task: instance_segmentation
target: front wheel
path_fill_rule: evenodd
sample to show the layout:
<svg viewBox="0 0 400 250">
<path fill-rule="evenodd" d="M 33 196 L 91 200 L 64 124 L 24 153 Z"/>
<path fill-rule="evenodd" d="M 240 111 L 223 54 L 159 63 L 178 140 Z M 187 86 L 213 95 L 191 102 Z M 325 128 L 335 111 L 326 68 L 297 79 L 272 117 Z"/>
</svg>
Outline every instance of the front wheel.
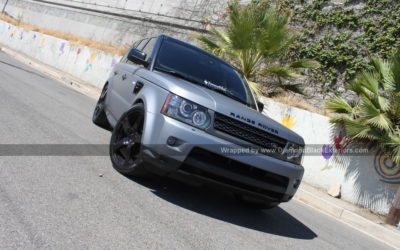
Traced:
<svg viewBox="0 0 400 250">
<path fill-rule="evenodd" d="M 112 128 L 109 123 L 106 116 L 105 109 L 105 101 L 108 90 L 108 84 L 106 84 L 103 89 L 99 99 L 96 105 L 95 109 L 93 113 L 92 119 L 93 123 L 102 128 L 110 131 L 113 129 Z"/>
<path fill-rule="evenodd" d="M 136 176 L 143 176 L 147 174 L 147 172 L 144 167 L 144 163 L 141 156 L 141 142 L 145 117 L 143 104 L 140 103 L 135 105 L 125 113 L 122 116 L 115 126 L 111 136 L 110 147 L 110 157 L 114 168 L 119 172 L 125 175 Z"/>
</svg>

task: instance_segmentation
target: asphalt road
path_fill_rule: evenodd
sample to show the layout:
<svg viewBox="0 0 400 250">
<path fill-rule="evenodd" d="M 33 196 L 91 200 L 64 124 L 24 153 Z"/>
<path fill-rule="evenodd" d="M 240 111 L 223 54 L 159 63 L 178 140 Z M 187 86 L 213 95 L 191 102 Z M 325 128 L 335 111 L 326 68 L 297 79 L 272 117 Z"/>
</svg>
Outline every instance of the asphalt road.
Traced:
<svg viewBox="0 0 400 250">
<path fill-rule="evenodd" d="M 190 187 L 177 182 L 155 177 L 148 180 L 131 180 L 114 171 L 107 155 L 97 156 L 25 156 L 20 147 L 11 147 L 4 144 L 107 144 L 111 134 L 92 125 L 91 116 L 95 101 L 15 60 L 0 52 L 0 154 L 0 194 L 0 249 L 319 249 L 390 249 L 386 245 L 297 201 L 292 201 L 272 210 L 256 211 L 238 205 L 230 195 L 210 189 Z"/>
</svg>

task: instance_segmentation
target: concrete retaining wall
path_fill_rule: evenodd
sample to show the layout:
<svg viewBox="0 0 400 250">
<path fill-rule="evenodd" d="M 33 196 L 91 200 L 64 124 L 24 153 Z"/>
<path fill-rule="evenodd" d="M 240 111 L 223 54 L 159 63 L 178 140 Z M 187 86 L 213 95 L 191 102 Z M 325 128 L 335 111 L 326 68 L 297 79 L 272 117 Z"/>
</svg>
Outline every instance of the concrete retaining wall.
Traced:
<svg viewBox="0 0 400 250">
<path fill-rule="evenodd" d="M 337 150 L 344 143 L 340 141 L 344 134 L 339 130 L 332 128 L 327 117 L 264 99 L 265 105 L 265 114 L 269 116 L 303 136 L 307 145 L 312 145 L 313 153 L 307 153 L 303 163 L 306 170 L 304 180 L 308 183 L 326 190 L 334 184 L 342 184 L 342 199 L 358 204 L 381 214 L 387 214 L 397 188 L 384 185 L 378 174 L 382 170 L 390 171 L 390 162 L 383 156 L 375 152 L 371 152 L 367 155 L 360 155 L 354 156 L 343 154 Z M 0 20 L 0 43 L 26 54 L 36 59 L 79 78 L 101 89 L 114 64 L 119 61 L 121 57 L 84 47 L 71 44 L 67 41 L 16 27 Z M 322 154 L 323 146 L 326 150 Z"/>
<path fill-rule="evenodd" d="M 164 34 L 188 41 L 192 40 L 192 34 L 197 32 L 204 33 L 206 25 L 203 21 L 207 19 L 216 19 L 225 10 L 227 0 L 219 1 L 212 0 L 192 1 L 177 0 L 169 1 L 165 0 L 161 1 L 140 1 L 136 0 L 120 1 L 75 1 L 65 0 L 43 1 L 38 0 L 34 1 L 30 0 L 10 0 L 6 8 L 6 12 L 15 18 L 27 23 L 41 27 L 75 34 L 90 39 L 108 42 L 115 45 L 120 45 L 131 44 L 141 38 Z M 6 0 L 0 0 L 1 7 Z"/>
<path fill-rule="evenodd" d="M 304 138 L 308 149 L 303 162 L 305 169 L 304 181 L 314 186 L 327 190 L 333 185 L 338 184 L 342 184 L 342 199 L 362 206 L 368 208 L 377 213 L 383 214 L 387 214 L 392 203 L 397 188 L 392 185 L 388 185 L 389 179 L 394 179 L 387 175 L 395 172 L 391 169 L 395 165 L 384 155 L 375 151 L 370 151 L 366 154 L 355 151 L 365 149 L 347 146 L 343 138 L 345 132 L 334 127 L 329 123 L 329 118 L 324 116 L 275 102 L 267 99 L 263 99 L 265 106 L 264 114 L 283 124 L 299 134 Z M 397 171 L 397 180 L 392 181 L 398 185 L 400 184 L 400 173 Z"/>
<path fill-rule="evenodd" d="M 115 55 L 109 54 L 83 46 L 74 45 L 65 40 L 46 35 L 40 33 L 19 28 L 2 21 L 0 21 L 0 43 L 12 48 L 53 67 L 77 77 L 101 89 L 111 70 L 113 65 L 119 61 L 121 57 Z"/>
</svg>

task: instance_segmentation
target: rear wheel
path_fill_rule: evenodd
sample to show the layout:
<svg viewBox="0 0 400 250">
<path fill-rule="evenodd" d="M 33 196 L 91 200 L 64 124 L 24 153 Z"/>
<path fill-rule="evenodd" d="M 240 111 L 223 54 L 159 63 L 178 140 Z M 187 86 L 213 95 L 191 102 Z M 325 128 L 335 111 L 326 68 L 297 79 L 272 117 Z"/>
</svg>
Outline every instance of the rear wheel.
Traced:
<svg viewBox="0 0 400 250">
<path fill-rule="evenodd" d="M 271 209 L 277 207 L 279 204 L 279 202 L 275 202 L 264 200 L 265 199 L 255 198 L 238 194 L 235 194 L 235 197 L 240 203 L 245 205 L 245 206 L 257 209 Z"/>
<path fill-rule="evenodd" d="M 133 176 L 143 176 L 147 174 L 141 155 L 141 140 L 143 131 L 144 119 L 144 108 L 142 103 L 135 105 L 123 115 L 117 123 L 112 133 L 110 144 L 110 155 L 113 166 L 117 171 L 123 174 Z"/>
<path fill-rule="evenodd" d="M 93 113 L 92 119 L 93 123 L 100 127 L 110 131 L 112 130 L 112 128 L 109 123 L 106 116 L 105 109 L 105 101 L 108 90 L 108 84 L 106 84 L 103 89 L 100 97 L 96 105 L 95 109 Z"/>
</svg>

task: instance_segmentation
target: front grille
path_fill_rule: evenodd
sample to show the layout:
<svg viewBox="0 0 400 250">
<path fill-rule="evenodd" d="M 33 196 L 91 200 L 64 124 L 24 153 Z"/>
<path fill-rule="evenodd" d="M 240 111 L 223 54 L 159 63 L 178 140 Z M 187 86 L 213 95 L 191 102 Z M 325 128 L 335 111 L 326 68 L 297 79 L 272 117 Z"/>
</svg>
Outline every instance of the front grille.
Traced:
<svg viewBox="0 0 400 250">
<path fill-rule="evenodd" d="M 287 188 L 289 182 L 289 178 L 279 175 L 260 169 L 251 166 L 199 148 L 194 148 L 188 156 L 180 170 L 202 176 L 209 179 L 256 193 L 267 196 L 276 200 L 280 200 L 283 196 Z M 238 181 L 244 178 L 229 178 L 227 174 L 223 173 L 230 173 L 238 177 L 246 177 L 252 180 L 260 181 L 270 188 L 263 188 L 255 186 L 253 181 L 250 182 Z"/>
<path fill-rule="evenodd" d="M 286 145 L 286 140 L 265 131 L 237 120 L 221 114 L 215 113 L 214 127 L 215 129 L 230 135 L 264 148 L 269 149 L 276 149 L 280 147 L 282 150 Z"/>
</svg>

